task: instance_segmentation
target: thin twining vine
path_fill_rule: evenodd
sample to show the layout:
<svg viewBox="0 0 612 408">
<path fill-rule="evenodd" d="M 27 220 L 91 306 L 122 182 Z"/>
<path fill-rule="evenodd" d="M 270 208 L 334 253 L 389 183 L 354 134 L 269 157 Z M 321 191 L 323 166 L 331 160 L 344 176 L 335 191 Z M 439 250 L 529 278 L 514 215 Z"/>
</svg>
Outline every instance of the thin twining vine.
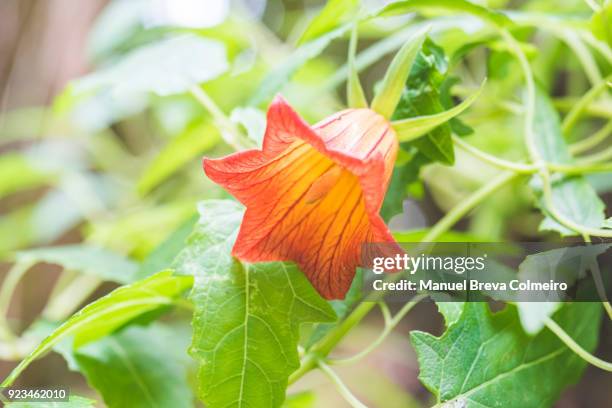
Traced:
<svg viewBox="0 0 612 408">
<path fill-rule="evenodd" d="M 367 408 L 367 406 L 360 401 L 348 388 L 344 383 L 340 377 L 323 361 L 319 359 L 318 363 L 318 367 L 330 380 L 334 385 L 338 391 L 341 396 L 354 408 Z"/>
<path fill-rule="evenodd" d="M 604 141 L 612 132 L 612 120 L 609 120 L 605 125 L 591 135 L 574 143 L 569 146 L 570 152 L 573 154 L 578 154 L 588 150 L 596 146 L 600 143 Z"/>
<path fill-rule="evenodd" d="M 355 355 L 347 358 L 330 358 L 324 360 L 331 365 L 348 364 L 357 362 L 365 357 L 378 347 L 388 336 L 410 310 L 418 303 L 427 297 L 426 295 L 416 295 L 412 301 L 405 303 L 403 307 L 392 317 L 386 303 L 382 302 L 378 302 L 382 315 L 383 315 L 384 327 L 380 334 L 372 343 Z"/>
<path fill-rule="evenodd" d="M 545 325 L 550 330 L 569 348 L 576 354 L 592 365 L 607 371 L 612 371 L 612 363 L 605 361 L 594 356 L 585 350 L 552 319 L 547 317 L 545 320 Z"/>
<path fill-rule="evenodd" d="M 591 102 L 593 102 L 596 98 L 600 96 L 603 91 L 610 87 L 609 83 L 612 79 L 612 75 L 609 75 L 591 88 L 588 92 L 585 93 L 566 115 L 563 120 L 561 126 L 563 135 L 568 135 L 570 131 L 575 125 Z"/>
</svg>

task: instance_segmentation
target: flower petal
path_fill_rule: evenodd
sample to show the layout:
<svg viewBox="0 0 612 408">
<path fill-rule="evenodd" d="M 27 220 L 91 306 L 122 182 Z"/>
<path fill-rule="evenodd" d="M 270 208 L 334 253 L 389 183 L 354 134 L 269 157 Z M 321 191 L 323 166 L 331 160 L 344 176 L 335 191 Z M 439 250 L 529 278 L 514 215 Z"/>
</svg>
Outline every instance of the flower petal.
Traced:
<svg viewBox="0 0 612 408">
<path fill-rule="evenodd" d="M 222 159 L 204 161 L 204 170 L 210 178 L 225 188 L 247 207 L 233 251 L 236 257 L 249 262 L 291 260 L 298 264 L 317 290 L 326 298 L 343 298 L 350 285 L 360 260 L 361 246 L 367 242 L 395 242 L 378 213 L 390 178 L 397 149 L 396 137 L 388 122 L 381 116 L 368 109 L 347 110 L 340 112 L 312 127 L 305 123 L 282 98 L 277 97 L 268 111 L 267 126 L 262 150 L 251 150 L 234 154 Z"/>
</svg>

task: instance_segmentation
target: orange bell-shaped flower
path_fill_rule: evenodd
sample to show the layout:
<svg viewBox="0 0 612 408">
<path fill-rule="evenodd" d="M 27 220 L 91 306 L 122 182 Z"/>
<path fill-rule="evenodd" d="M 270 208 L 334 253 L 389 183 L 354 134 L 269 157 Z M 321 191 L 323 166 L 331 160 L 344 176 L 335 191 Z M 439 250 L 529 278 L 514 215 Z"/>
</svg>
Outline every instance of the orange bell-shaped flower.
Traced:
<svg viewBox="0 0 612 408">
<path fill-rule="evenodd" d="M 366 243 L 393 243 L 394 241 L 379 212 L 392 172 L 398 146 L 394 130 L 386 119 L 370 109 L 349 109 L 336 113 L 311 127 L 280 97 L 276 97 L 267 112 L 267 125 L 262 150 L 250 150 L 236 153 L 221 159 L 204 159 L 204 170 L 211 179 L 222 186 L 247 207 L 232 254 L 238 258 L 248 262 L 271 261 L 295 261 L 320 294 L 327 299 L 343 299 L 350 286 L 361 257 L 362 245 Z"/>
</svg>

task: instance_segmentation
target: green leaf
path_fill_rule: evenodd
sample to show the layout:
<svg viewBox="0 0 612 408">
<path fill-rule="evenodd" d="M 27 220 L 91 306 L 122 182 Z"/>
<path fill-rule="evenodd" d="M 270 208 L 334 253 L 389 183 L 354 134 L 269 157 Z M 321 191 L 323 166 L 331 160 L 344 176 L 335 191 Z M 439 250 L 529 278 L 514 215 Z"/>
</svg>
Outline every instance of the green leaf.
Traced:
<svg viewBox="0 0 612 408">
<path fill-rule="evenodd" d="M 6 404 L 6 408 L 90 408 L 95 407 L 96 401 L 86 398 L 75 395 L 70 395 L 68 402 L 10 402 Z"/>
<path fill-rule="evenodd" d="M 420 368 L 419 380 L 435 395 L 440 403 L 458 404 L 463 407 L 501 406 L 523 408 L 552 406 L 564 388 L 578 380 L 586 363 L 563 344 L 552 332 L 545 330 L 533 338 L 523 332 L 515 306 L 507 305 L 504 311 L 492 315 L 486 303 L 465 303 L 463 314 L 441 337 L 437 338 L 427 333 L 417 331 L 411 332 L 411 341 L 416 350 Z M 586 350 L 592 351 L 596 347 L 601 311 L 601 305 L 594 303 L 565 304 L 555 315 L 554 320 Z"/>
<path fill-rule="evenodd" d="M 450 87 L 454 84 L 453 80 L 447 82 L 448 62 L 442 48 L 428 38 L 423 44 L 422 49 L 418 54 L 407 78 L 402 95 L 392 117 L 394 121 L 439 113 L 454 106 L 450 94 Z M 434 128 L 423 137 L 419 137 L 408 145 L 414 147 L 431 161 L 439 161 L 445 164 L 454 164 L 454 153 L 451 132 L 451 128 L 458 128 L 460 132 L 465 133 L 465 125 L 459 122 L 457 118 L 451 118 L 448 123 L 443 123 Z"/>
<path fill-rule="evenodd" d="M 91 93 L 104 89 L 109 90 L 113 97 L 118 100 L 128 96 L 135 95 L 153 93 L 163 96 L 186 92 L 193 86 L 213 79 L 224 73 L 229 68 L 224 44 L 218 41 L 204 38 L 193 35 L 181 35 L 143 46 L 129 53 L 113 65 L 86 76 L 73 83 L 75 95 L 81 95 Z"/>
<path fill-rule="evenodd" d="M 308 61 L 317 56 L 335 39 L 341 36 L 350 28 L 350 24 L 346 24 L 322 36 L 303 45 L 298 48 L 282 62 L 277 65 L 271 72 L 266 75 L 259 87 L 249 101 L 249 105 L 258 105 L 268 100 L 288 82 L 294 73 Z"/>
<path fill-rule="evenodd" d="M 381 85 L 374 97 L 371 104 L 372 109 L 385 117 L 390 118 L 394 112 L 399 101 L 411 68 L 426 37 L 430 27 L 426 27 L 418 31 L 402 46 L 393 59 L 386 72 Z"/>
<path fill-rule="evenodd" d="M 591 30 L 596 38 L 605 42 L 612 48 L 612 2 L 606 0 L 598 12 L 594 13 L 591 19 L 590 24 Z"/>
<path fill-rule="evenodd" d="M 254 107 L 237 107 L 232 110 L 230 117 L 232 121 L 241 125 L 246 131 L 249 138 L 256 143 L 256 144 L 260 149 L 263 145 L 263 139 L 266 127 L 266 113 Z"/>
<path fill-rule="evenodd" d="M 276 262 L 252 264 L 242 264 L 230 254 L 242 218 L 243 208 L 233 201 L 213 200 L 200 203 L 199 208 L 201 217 L 183 252 L 177 257 L 176 268 L 178 272 L 194 276 L 195 280 L 191 296 L 195 309 L 192 325 L 194 331 L 190 353 L 199 363 L 199 398 L 210 408 L 243 405 L 277 407 L 284 401 L 288 375 L 299 367 L 297 348 L 299 327 L 302 322 L 334 321 L 335 315 L 329 304 L 318 295 L 305 277 L 294 264 Z"/>
<path fill-rule="evenodd" d="M 607 219 L 606 219 L 602 225 L 603 229 L 604 228 L 612 229 L 612 217 L 611 217 Z"/>
<path fill-rule="evenodd" d="M 443 315 L 445 322 L 447 328 L 459 320 L 464 308 L 465 302 L 435 302 L 439 312 Z"/>
<path fill-rule="evenodd" d="M 133 326 L 75 350 L 66 347 L 59 350 L 71 364 L 71 369 L 81 372 L 93 388 L 99 391 L 108 406 L 116 408 L 138 408 L 159 407 L 186 408 L 193 407 L 193 396 L 186 377 L 189 358 L 186 351 L 191 334 L 179 327 L 171 327 L 160 324 L 153 324 L 145 327 Z"/>
<path fill-rule="evenodd" d="M 153 160 L 144 172 L 138 183 L 138 190 L 141 195 L 145 195 L 171 176 L 187 163 L 215 146 L 221 138 L 216 126 L 208 122 L 204 122 L 187 129 L 183 132 L 171 140 Z"/>
<path fill-rule="evenodd" d="M 418 138 L 426 134 L 435 128 L 458 115 L 468 108 L 479 96 L 484 86 L 484 81 L 479 90 L 471 95 L 459 104 L 452 108 L 436 114 L 415 117 L 392 122 L 393 125 L 398 135 L 399 142 L 407 142 Z M 436 139 L 431 139 L 434 143 L 439 151 L 445 151 L 448 158 L 448 147 L 440 144 Z"/>
<path fill-rule="evenodd" d="M 605 206 L 595 190 L 589 183 L 587 179 L 581 176 L 572 176 L 552 180 L 552 201 L 556 210 L 567 218 L 578 224 L 594 228 L 600 228 L 605 219 L 604 211 Z M 541 88 L 537 86 L 536 95 L 533 129 L 535 137 L 536 147 L 545 161 L 562 164 L 571 164 L 573 160 L 562 134 L 559 116 L 546 93 Z M 535 191 L 539 201 L 539 205 L 546 216 L 540 225 L 540 230 L 556 231 L 565 236 L 577 234 L 575 232 L 558 223 L 548 212 L 541 188 L 541 180 L 539 176 L 534 176 L 531 184 Z"/>
<path fill-rule="evenodd" d="M 511 20 L 505 15 L 465 0 L 407 0 L 394 2 L 386 6 L 379 12 L 379 16 L 390 16 L 414 12 L 416 10 L 439 9 L 452 12 L 464 12 L 475 16 L 497 26 L 503 27 L 512 24 Z"/>
<path fill-rule="evenodd" d="M 358 10 L 359 0 L 329 0 L 326 4 L 316 16 L 309 24 L 300 38 L 297 44 L 302 44 L 318 37 L 332 30 L 348 20 Z"/>
<path fill-rule="evenodd" d="M 104 248 L 85 244 L 72 245 L 42 248 L 20 251 L 16 255 L 16 261 L 20 263 L 34 264 L 41 262 L 60 265 L 65 269 L 84 273 L 99 277 L 105 280 L 121 283 L 129 283 L 135 281 L 137 271 L 138 267 L 136 263 L 123 256 Z"/>
<path fill-rule="evenodd" d="M 418 54 L 408 76 L 399 102 L 392 117 L 393 120 L 404 119 L 443 112 L 444 110 L 439 89 L 447 74 L 448 63 L 442 49 L 428 39 L 424 43 L 422 49 Z M 451 135 L 451 128 L 449 123 L 443 123 L 424 136 L 419 138 L 411 143 L 428 158 L 433 161 L 439 161 L 445 164 L 454 164 L 454 153 Z"/>
<path fill-rule="evenodd" d="M 455 105 L 451 93 L 451 88 L 461 81 L 457 76 L 447 76 L 439 87 L 439 99 L 444 109 L 450 109 Z M 453 132 L 459 136 L 466 136 L 471 134 L 475 131 L 471 127 L 462 122 L 458 117 L 450 119 L 449 124 Z"/>
<path fill-rule="evenodd" d="M 171 306 L 180 295 L 192 285 L 193 279 L 189 277 L 173 275 L 171 271 L 164 271 L 138 282 L 118 288 L 107 295 L 91 303 L 75 314 L 38 345 L 9 375 L 0 386 L 6 387 L 11 385 L 20 374 L 30 363 L 50 350 L 60 341 L 70 336 L 74 336 L 74 346 L 78 347 L 105 336 L 140 316 Z"/>
<path fill-rule="evenodd" d="M 391 179 L 380 213 L 384 220 L 387 222 L 394 216 L 403 212 L 403 202 L 407 195 L 407 186 L 412 183 L 418 180 L 421 167 L 431 162 L 422 154 L 416 154 L 403 164 L 397 165 L 394 168 Z"/>
</svg>

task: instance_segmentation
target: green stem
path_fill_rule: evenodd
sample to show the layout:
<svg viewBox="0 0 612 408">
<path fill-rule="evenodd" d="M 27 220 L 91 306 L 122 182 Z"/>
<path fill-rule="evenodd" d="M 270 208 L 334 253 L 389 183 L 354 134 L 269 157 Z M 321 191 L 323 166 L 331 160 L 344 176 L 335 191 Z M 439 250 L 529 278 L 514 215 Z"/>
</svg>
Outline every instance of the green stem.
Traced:
<svg viewBox="0 0 612 408">
<path fill-rule="evenodd" d="M 190 89 L 191 94 L 195 97 L 212 116 L 215 122 L 220 129 L 223 140 L 230 146 L 236 150 L 242 150 L 255 147 L 255 144 L 248 140 L 237 127 L 225 114 L 201 87 L 195 86 Z"/>
<path fill-rule="evenodd" d="M 522 50 L 512 35 L 506 30 L 502 28 L 501 34 L 508 44 L 511 50 L 517 58 L 521 67 L 526 84 L 527 92 L 525 111 L 524 132 L 525 144 L 531 158 L 535 165 L 539 166 L 542 160 L 535 141 L 535 137 L 533 133 L 532 124 L 534 119 L 535 103 L 535 84 L 528 61 Z"/>
<path fill-rule="evenodd" d="M 318 365 L 322 372 L 325 373 L 335 386 L 338 391 L 347 402 L 354 408 L 367 408 L 367 406 L 359 401 L 351 392 L 348 388 L 334 371 L 322 361 L 319 361 Z"/>
<path fill-rule="evenodd" d="M 331 364 L 350 364 L 360 360 L 369 354 L 381 344 L 409 311 L 418 303 L 426 297 L 426 295 L 418 295 L 411 301 L 406 303 L 398 313 L 392 319 L 385 318 L 385 327 L 379 336 L 368 346 L 360 352 L 353 356 L 342 359 L 331 359 L 325 360 Z"/>
<path fill-rule="evenodd" d="M 460 203 L 454 207 L 434 225 L 423 239 L 422 242 L 432 242 L 449 229 L 465 215 L 491 194 L 518 177 L 518 174 L 513 172 L 503 172 L 488 183 L 481 187 Z"/>
<path fill-rule="evenodd" d="M 570 152 L 573 154 L 578 154 L 588 150 L 594 147 L 606 139 L 606 138 L 612 131 L 612 119 L 610 121 L 595 133 L 588 137 L 578 141 L 570 146 Z"/>
<path fill-rule="evenodd" d="M 606 292 L 601 276 L 601 274 L 597 260 L 594 258 L 590 259 L 589 267 L 594 280 L 597 292 L 601 300 L 608 316 L 612 321 L 612 307 L 607 297 Z M 583 237 L 585 242 L 591 244 L 591 237 L 585 234 Z"/>
<path fill-rule="evenodd" d="M 548 169 L 554 172 L 558 172 L 563 173 L 567 175 L 572 175 L 590 173 L 604 172 L 608 172 L 612 171 L 612 163 L 580 163 L 568 165 L 550 163 L 547 165 Z"/>
<path fill-rule="evenodd" d="M 376 304 L 376 302 L 364 301 L 357 306 L 349 315 L 349 316 L 325 336 L 321 341 L 314 345 L 304 357 L 300 367 L 289 378 L 288 384 L 292 384 L 309 371 L 317 366 L 319 360 L 326 357 L 351 329 L 359 323 L 370 311 Z"/>
<path fill-rule="evenodd" d="M 569 132 L 573 127 L 586 109 L 607 87 L 607 83 L 612 77 L 612 76 L 608 76 L 599 82 L 583 95 L 567 114 L 562 123 L 562 132 L 567 137 Z"/>
<path fill-rule="evenodd" d="M 524 163 L 515 163 L 497 157 L 480 150 L 470 145 L 457 136 L 453 136 L 454 144 L 465 151 L 482 160 L 503 170 L 508 170 L 523 174 L 531 174 L 535 173 L 539 170 L 535 165 Z M 546 163 L 546 167 L 553 172 L 558 172 L 570 175 L 575 174 L 579 174 L 599 172 L 607 172 L 612 171 L 612 163 L 581 163 L 565 165 L 566 164 Z"/>
<path fill-rule="evenodd" d="M 510 170 L 517 173 L 526 174 L 530 174 L 537 171 L 537 167 L 529 164 L 511 162 L 497 157 L 482 151 L 470 145 L 457 136 L 453 136 L 453 141 L 456 146 L 478 158 L 499 168 L 505 170 Z"/>
<path fill-rule="evenodd" d="M 597 102 L 593 102 L 586 107 L 583 113 L 591 116 L 603 119 L 612 119 L 612 112 L 606 104 L 601 102 L 595 101 Z M 553 98 L 553 104 L 556 109 L 563 112 L 569 112 L 580 99 L 581 98 L 575 97 L 563 97 L 559 98 Z"/>
<path fill-rule="evenodd" d="M 563 343 L 575 353 L 589 363 L 597 367 L 607 371 L 612 371 L 612 363 L 600 359 L 594 356 L 585 350 L 570 337 L 555 321 L 550 318 L 546 318 L 545 323 L 547 328 L 553 332 Z"/>
<path fill-rule="evenodd" d="M 595 163 L 603 161 L 610 159 L 612 159 L 612 146 L 609 147 L 597 153 L 592 154 L 587 156 L 584 156 L 580 157 L 579 163 Z"/>
<path fill-rule="evenodd" d="M 550 32 L 555 35 L 569 47 L 575 55 L 578 61 L 582 66 L 583 71 L 590 82 L 594 85 L 599 84 L 602 80 L 602 76 L 599 68 L 593 56 L 581 38 L 575 33 L 570 30 L 564 29 L 557 26 L 550 27 Z"/>
</svg>

